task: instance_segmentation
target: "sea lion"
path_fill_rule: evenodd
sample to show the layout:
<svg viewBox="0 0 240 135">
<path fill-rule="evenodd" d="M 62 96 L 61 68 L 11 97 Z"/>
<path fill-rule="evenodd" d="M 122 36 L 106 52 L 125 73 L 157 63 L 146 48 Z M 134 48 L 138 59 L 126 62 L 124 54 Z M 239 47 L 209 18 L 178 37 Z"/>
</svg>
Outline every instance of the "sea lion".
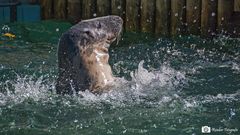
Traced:
<svg viewBox="0 0 240 135">
<path fill-rule="evenodd" d="M 119 39 L 122 29 L 123 21 L 120 16 L 115 16 L 111 15 L 87 20 L 84 20 L 73 26 L 62 35 L 59 42 L 58 51 L 58 69 L 59 73 L 56 86 L 57 93 L 62 94 L 73 94 L 74 92 L 83 91 L 87 89 L 94 93 L 101 93 L 105 91 L 108 87 L 112 85 L 115 79 L 112 73 L 112 70 L 108 62 L 109 58 L 108 49 L 112 42 Z"/>
</svg>

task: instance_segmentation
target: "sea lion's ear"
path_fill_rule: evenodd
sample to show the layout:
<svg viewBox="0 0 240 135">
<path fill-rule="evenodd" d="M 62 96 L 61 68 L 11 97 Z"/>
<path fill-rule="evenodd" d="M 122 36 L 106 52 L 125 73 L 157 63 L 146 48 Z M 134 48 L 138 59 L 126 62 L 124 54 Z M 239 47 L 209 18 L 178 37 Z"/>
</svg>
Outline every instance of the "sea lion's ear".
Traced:
<svg viewBox="0 0 240 135">
<path fill-rule="evenodd" d="M 97 29 L 103 28 L 102 27 L 102 26 L 101 22 L 98 22 L 97 25 Z"/>
<path fill-rule="evenodd" d="M 87 38 L 82 38 L 81 43 L 80 41 L 81 45 L 82 45 L 86 46 L 88 42 Z"/>
</svg>

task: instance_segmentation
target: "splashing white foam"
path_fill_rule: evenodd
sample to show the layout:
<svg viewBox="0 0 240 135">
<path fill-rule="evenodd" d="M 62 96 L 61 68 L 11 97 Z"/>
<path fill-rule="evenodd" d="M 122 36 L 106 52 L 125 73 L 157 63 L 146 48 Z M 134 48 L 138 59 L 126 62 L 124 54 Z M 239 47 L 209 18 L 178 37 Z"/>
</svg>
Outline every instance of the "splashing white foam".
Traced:
<svg viewBox="0 0 240 135">
<path fill-rule="evenodd" d="M 235 72 L 240 73 L 240 65 L 238 64 L 233 62 L 232 64 L 232 68 Z"/>
<path fill-rule="evenodd" d="M 7 104 L 16 103 L 21 103 L 29 99 L 37 102 L 40 101 L 49 101 L 50 98 L 49 98 L 51 94 L 49 90 L 52 89 L 54 89 L 54 83 L 52 83 L 48 82 L 48 84 L 44 84 L 46 81 L 43 80 L 43 77 L 39 77 L 37 80 L 30 77 L 29 76 L 21 77 L 17 75 L 17 79 L 15 81 L 11 81 L 9 80 L 5 82 L 5 93 L 0 93 L 0 106 Z"/>
<path fill-rule="evenodd" d="M 149 71 L 143 67 L 144 61 L 141 61 L 139 64 L 138 69 L 131 73 L 132 80 L 128 81 L 123 78 L 118 78 L 115 85 L 110 92 L 101 94 L 102 95 L 96 95 L 88 91 L 84 91 L 70 97 L 70 99 L 77 103 L 84 105 L 95 105 L 110 104 L 114 106 L 129 106 L 136 105 L 159 106 L 180 104 L 187 108 L 191 107 L 195 107 L 201 104 L 218 101 L 221 102 L 229 101 L 238 100 L 240 95 L 239 91 L 234 94 L 220 94 L 216 96 L 207 95 L 205 96 L 193 96 L 181 97 L 181 91 L 179 91 L 183 85 L 187 84 L 187 80 L 185 74 L 170 67 L 166 65 L 162 65 L 159 70 Z M 27 76 L 23 77 L 17 76 L 17 79 L 14 81 L 9 80 L 5 82 L 4 89 L 5 93 L 0 93 L 0 106 L 11 105 L 18 104 L 29 100 L 37 102 L 54 102 L 55 97 L 62 97 L 55 94 L 55 92 L 50 92 L 50 90 L 55 91 L 55 83 L 48 80 L 44 80 L 43 77 L 35 78 L 31 76 Z M 68 100 L 66 103 L 70 104 Z M 65 103 L 65 99 L 63 100 Z"/>
<path fill-rule="evenodd" d="M 185 80 L 185 75 L 182 73 L 171 68 L 166 66 L 162 66 L 160 70 L 153 71 L 149 71 L 143 67 L 144 61 L 141 61 L 139 64 L 138 69 L 131 73 L 132 79 L 131 81 L 128 81 L 123 78 L 118 78 L 115 85 L 110 92 L 99 95 L 95 95 L 88 91 L 80 92 L 78 93 L 82 96 L 77 95 L 73 97 L 80 103 L 92 103 L 94 104 L 103 102 L 113 104 L 117 104 L 121 105 L 128 104 L 144 103 L 145 102 L 151 104 L 156 101 L 151 100 L 164 100 L 169 99 L 169 93 L 172 93 L 172 91 L 179 86 L 180 82 Z M 20 103 L 30 99 L 36 101 L 36 102 L 41 101 L 47 102 L 51 99 L 51 95 L 54 95 L 48 90 L 54 90 L 54 82 L 50 82 L 42 79 L 44 78 L 42 77 L 36 79 L 30 76 L 21 77 L 17 75 L 17 79 L 14 81 L 8 80 L 10 81 L 5 82 L 5 88 L 6 93 L 0 93 L 0 106 L 9 103 L 9 102 Z M 10 90 L 12 86 L 13 90 Z M 7 85 L 10 84 L 11 86 Z"/>
<path fill-rule="evenodd" d="M 175 93 L 176 94 L 176 90 L 181 90 L 181 84 L 186 82 L 185 74 L 175 70 L 165 65 L 160 68 L 160 70 L 149 71 L 143 67 L 144 61 L 141 61 L 138 66 L 136 70 L 130 74 L 132 78 L 130 82 L 122 78 L 118 78 L 115 85 L 110 92 L 99 95 L 95 95 L 88 91 L 80 92 L 78 93 L 84 98 L 77 98 L 80 102 L 91 103 L 98 103 L 105 102 L 116 105 L 127 105 L 146 104 L 150 105 L 157 104 L 169 101 L 173 98 L 170 97 Z"/>
</svg>

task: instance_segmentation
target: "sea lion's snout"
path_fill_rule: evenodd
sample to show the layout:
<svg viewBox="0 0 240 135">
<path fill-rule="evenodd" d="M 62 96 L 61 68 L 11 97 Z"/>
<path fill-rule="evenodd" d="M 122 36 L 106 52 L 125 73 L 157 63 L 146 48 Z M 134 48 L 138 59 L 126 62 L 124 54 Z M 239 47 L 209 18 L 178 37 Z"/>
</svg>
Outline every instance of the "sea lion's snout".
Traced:
<svg viewBox="0 0 240 135">
<path fill-rule="evenodd" d="M 108 30 L 110 34 L 108 36 L 108 40 L 111 40 L 118 37 L 120 34 L 122 30 L 123 21 L 121 17 L 117 16 L 109 16 L 109 20 L 108 24 L 109 22 L 108 26 L 111 26 L 107 28 L 110 30 Z"/>
</svg>

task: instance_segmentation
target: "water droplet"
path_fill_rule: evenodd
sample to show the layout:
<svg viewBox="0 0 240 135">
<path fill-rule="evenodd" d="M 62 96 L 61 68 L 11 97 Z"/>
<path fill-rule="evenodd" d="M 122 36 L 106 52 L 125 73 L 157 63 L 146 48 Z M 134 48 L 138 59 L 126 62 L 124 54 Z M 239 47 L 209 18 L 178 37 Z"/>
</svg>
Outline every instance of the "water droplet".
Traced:
<svg viewBox="0 0 240 135">
<path fill-rule="evenodd" d="M 77 123 L 78 121 L 79 120 L 74 120 L 74 123 Z"/>
<path fill-rule="evenodd" d="M 10 31 L 10 27 L 8 25 L 4 25 L 2 28 L 2 30 L 5 34 L 6 33 Z"/>
<path fill-rule="evenodd" d="M 235 116 L 236 115 L 235 110 L 231 108 L 230 110 L 230 114 L 231 116 Z"/>
<path fill-rule="evenodd" d="M 211 12 L 213 13 L 211 14 L 213 17 L 217 15 L 216 14 L 215 12 Z"/>
</svg>

